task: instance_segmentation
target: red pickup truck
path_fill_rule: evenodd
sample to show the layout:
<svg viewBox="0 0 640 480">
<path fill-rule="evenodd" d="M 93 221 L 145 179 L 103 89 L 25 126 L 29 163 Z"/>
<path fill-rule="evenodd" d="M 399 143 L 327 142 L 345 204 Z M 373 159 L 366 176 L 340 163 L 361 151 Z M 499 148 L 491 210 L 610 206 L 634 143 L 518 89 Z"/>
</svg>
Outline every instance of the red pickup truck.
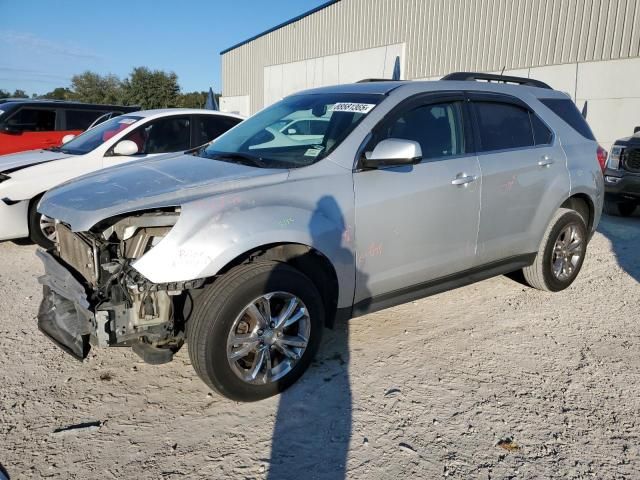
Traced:
<svg viewBox="0 0 640 480">
<path fill-rule="evenodd" d="M 88 104 L 79 102 L 48 100 L 26 99 L 0 99 L 0 155 L 35 149 L 47 148 L 60 145 L 64 136 L 70 134 L 76 135 L 87 129 L 98 119 L 102 121 L 121 114 L 140 110 L 139 106 L 127 106 Z"/>
</svg>

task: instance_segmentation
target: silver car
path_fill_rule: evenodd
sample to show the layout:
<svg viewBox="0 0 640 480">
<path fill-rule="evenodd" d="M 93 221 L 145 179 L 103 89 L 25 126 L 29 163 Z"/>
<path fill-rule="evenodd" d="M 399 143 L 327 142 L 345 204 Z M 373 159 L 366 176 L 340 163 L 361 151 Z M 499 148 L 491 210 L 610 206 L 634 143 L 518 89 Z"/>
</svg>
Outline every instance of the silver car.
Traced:
<svg viewBox="0 0 640 480">
<path fill-rule="evenodd" d="M 45 264 L 44 293 L 38 317 L 40 329 L 69 352 L 82 360 L 92 346 L 131 346 L 147 363 L 166 363 L 186 341 L 195 371 L 209 386 L 228 398 L 250 402 L 276 394 L 295 382 L 308 367 L 319 345 L 323 326 L 498 275 L 521 270 L 530 286 L 547 291 L 561 291 L 573 283 L 584 261 L 588 242 L 600 219 L 603 201 L 603 176 L 597 157 L 604 155 L 570 97 L 534 80 L 458 73 L 436 82 L 367 82 L 308 90 L 288 97 L 249 118 L 201 150 L 184 155 L 140 161 L 91 174 L 54 189 L 43 197 L 38 211 L 56 220 L 58 242 L 53 250 L 37 252 Z M 296 116 L 330 119 L 322 137 L 278 144 L 267 127 Z"/>
</svg>

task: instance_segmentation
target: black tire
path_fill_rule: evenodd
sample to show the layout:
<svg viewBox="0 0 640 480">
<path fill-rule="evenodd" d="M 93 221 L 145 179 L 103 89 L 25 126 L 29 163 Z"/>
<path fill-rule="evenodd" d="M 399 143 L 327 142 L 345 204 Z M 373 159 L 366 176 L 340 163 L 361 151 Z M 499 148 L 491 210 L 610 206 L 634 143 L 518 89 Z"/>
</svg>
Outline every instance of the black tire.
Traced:
<svg viewBox="0 0 640 480">
<path fill-rule="evenodd" d="M 40 227 L 40 220 L 42 216 L 37 210 L 37 206 L 41 197 L 39 197 L 31 201 L 29 208 L 29 216 L 28 221 L 29 225 L 29 238 L 35 243 L 45 249 L 50 249 L 54 247 L 54 243 L 45 236 Z"/>
<path fill-rule="evenodd" d="M 574 210 L 562 208 L 556 212 L 546 231 L 533 264 L 523 269 L 524 278 L 528 285 L 539 290 L 555 292 L 562 290 L 570 286 L 577 276 L 582 266 L 586 254 L 588 237 L 587 230 L 583 217 Z M 554 247 L 568 225 L 575 225 L 582 239 L 581 254 L 571 274 L 565 279 L 558 278 L 553 272 Z"/>
<path fill-rule="evenodd" d="M 637 207 L 636 203 L 628 201 L 621 201 L 605 200 L 604 210 L 608 215 L 624 217 L 628 217 L 633 215 Z"/>
<path fill-rule="evenodd" d="M 319 346 L 324 323 L 324 311 L 322 299 L 317 289 L 311 280 L 301 272 L 284 263 L 266 261 L 236 266 L 207 287 L 196 299 L 193 313 L 187 324 L 187 341 L 190 358 L 196 373 L 211 388 L 229 399 L 246 402 L 257 401 L 278 394 L 297 381 L 309 366 Z M 245 307 L 261 295 L 274 291 L 287 292 L 297 296 L 306 306 L 310 319 L 310 333 L 307 346 L 299 360 L 287 374 L 276 381 L 259 385 L 247 383 L 237 376 L 232 369 L 227 358 L 227 338 L 235 320 Z"/>
</svg>

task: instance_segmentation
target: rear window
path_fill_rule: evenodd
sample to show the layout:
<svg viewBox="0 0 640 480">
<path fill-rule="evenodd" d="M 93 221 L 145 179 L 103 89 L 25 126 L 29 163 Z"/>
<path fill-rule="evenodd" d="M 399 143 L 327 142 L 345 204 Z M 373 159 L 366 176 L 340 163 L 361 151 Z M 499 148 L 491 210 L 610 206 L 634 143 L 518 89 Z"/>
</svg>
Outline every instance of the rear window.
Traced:
<svg viewBox="0 0 640 480">
<path fill-rule="evenodd" d="M 527 147 L 535 145 L 531 122 L 528 110 L 511 104 L 492 102 L 474 102 L 478 121 L 481 144 L 481 151 L 490 151 Z"/>
<path fill-rule="evenodd" d="M 541 102 L 550 109 L 582 136 L 590 140 L 596 140 L 589 126 L 572 100 L 568 99 L 540 99 Z"/>
</svg>

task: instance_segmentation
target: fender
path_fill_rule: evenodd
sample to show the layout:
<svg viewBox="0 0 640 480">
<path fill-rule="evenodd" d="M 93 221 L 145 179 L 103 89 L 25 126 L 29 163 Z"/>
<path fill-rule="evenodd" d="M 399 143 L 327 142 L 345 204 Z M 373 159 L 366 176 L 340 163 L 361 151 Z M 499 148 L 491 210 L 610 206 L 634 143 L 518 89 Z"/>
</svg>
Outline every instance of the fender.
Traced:
<svg viewBox="0 0 640 480">
<path fill-rule="evenodd" d="M 355 253 L 352 247 L 352 238 L 347 232 L 351 222 L 345 221 L 339 202 L 333 197 L 325 195 L 316 200 L 313 194 L 309 194 L 309 201 L 302 204 L 292 204 L 292 198 L 284 196 L 275 199 L 268 205 L 258 205 L 251 192 L 242 192 L 238 194 L 223 195 L 184 204 L 178 221 L 169 234 L 147 253 L 133 264 L 134 268 L 155 284 L 190 280 L 215 276 L 231 261 L 248 252 L 267 245 L 288 243 L 304 245 L 319 251 L 332 263 L 339 281 L 339 306 L 352 305 L 355 276 Z"/>
</svg>

